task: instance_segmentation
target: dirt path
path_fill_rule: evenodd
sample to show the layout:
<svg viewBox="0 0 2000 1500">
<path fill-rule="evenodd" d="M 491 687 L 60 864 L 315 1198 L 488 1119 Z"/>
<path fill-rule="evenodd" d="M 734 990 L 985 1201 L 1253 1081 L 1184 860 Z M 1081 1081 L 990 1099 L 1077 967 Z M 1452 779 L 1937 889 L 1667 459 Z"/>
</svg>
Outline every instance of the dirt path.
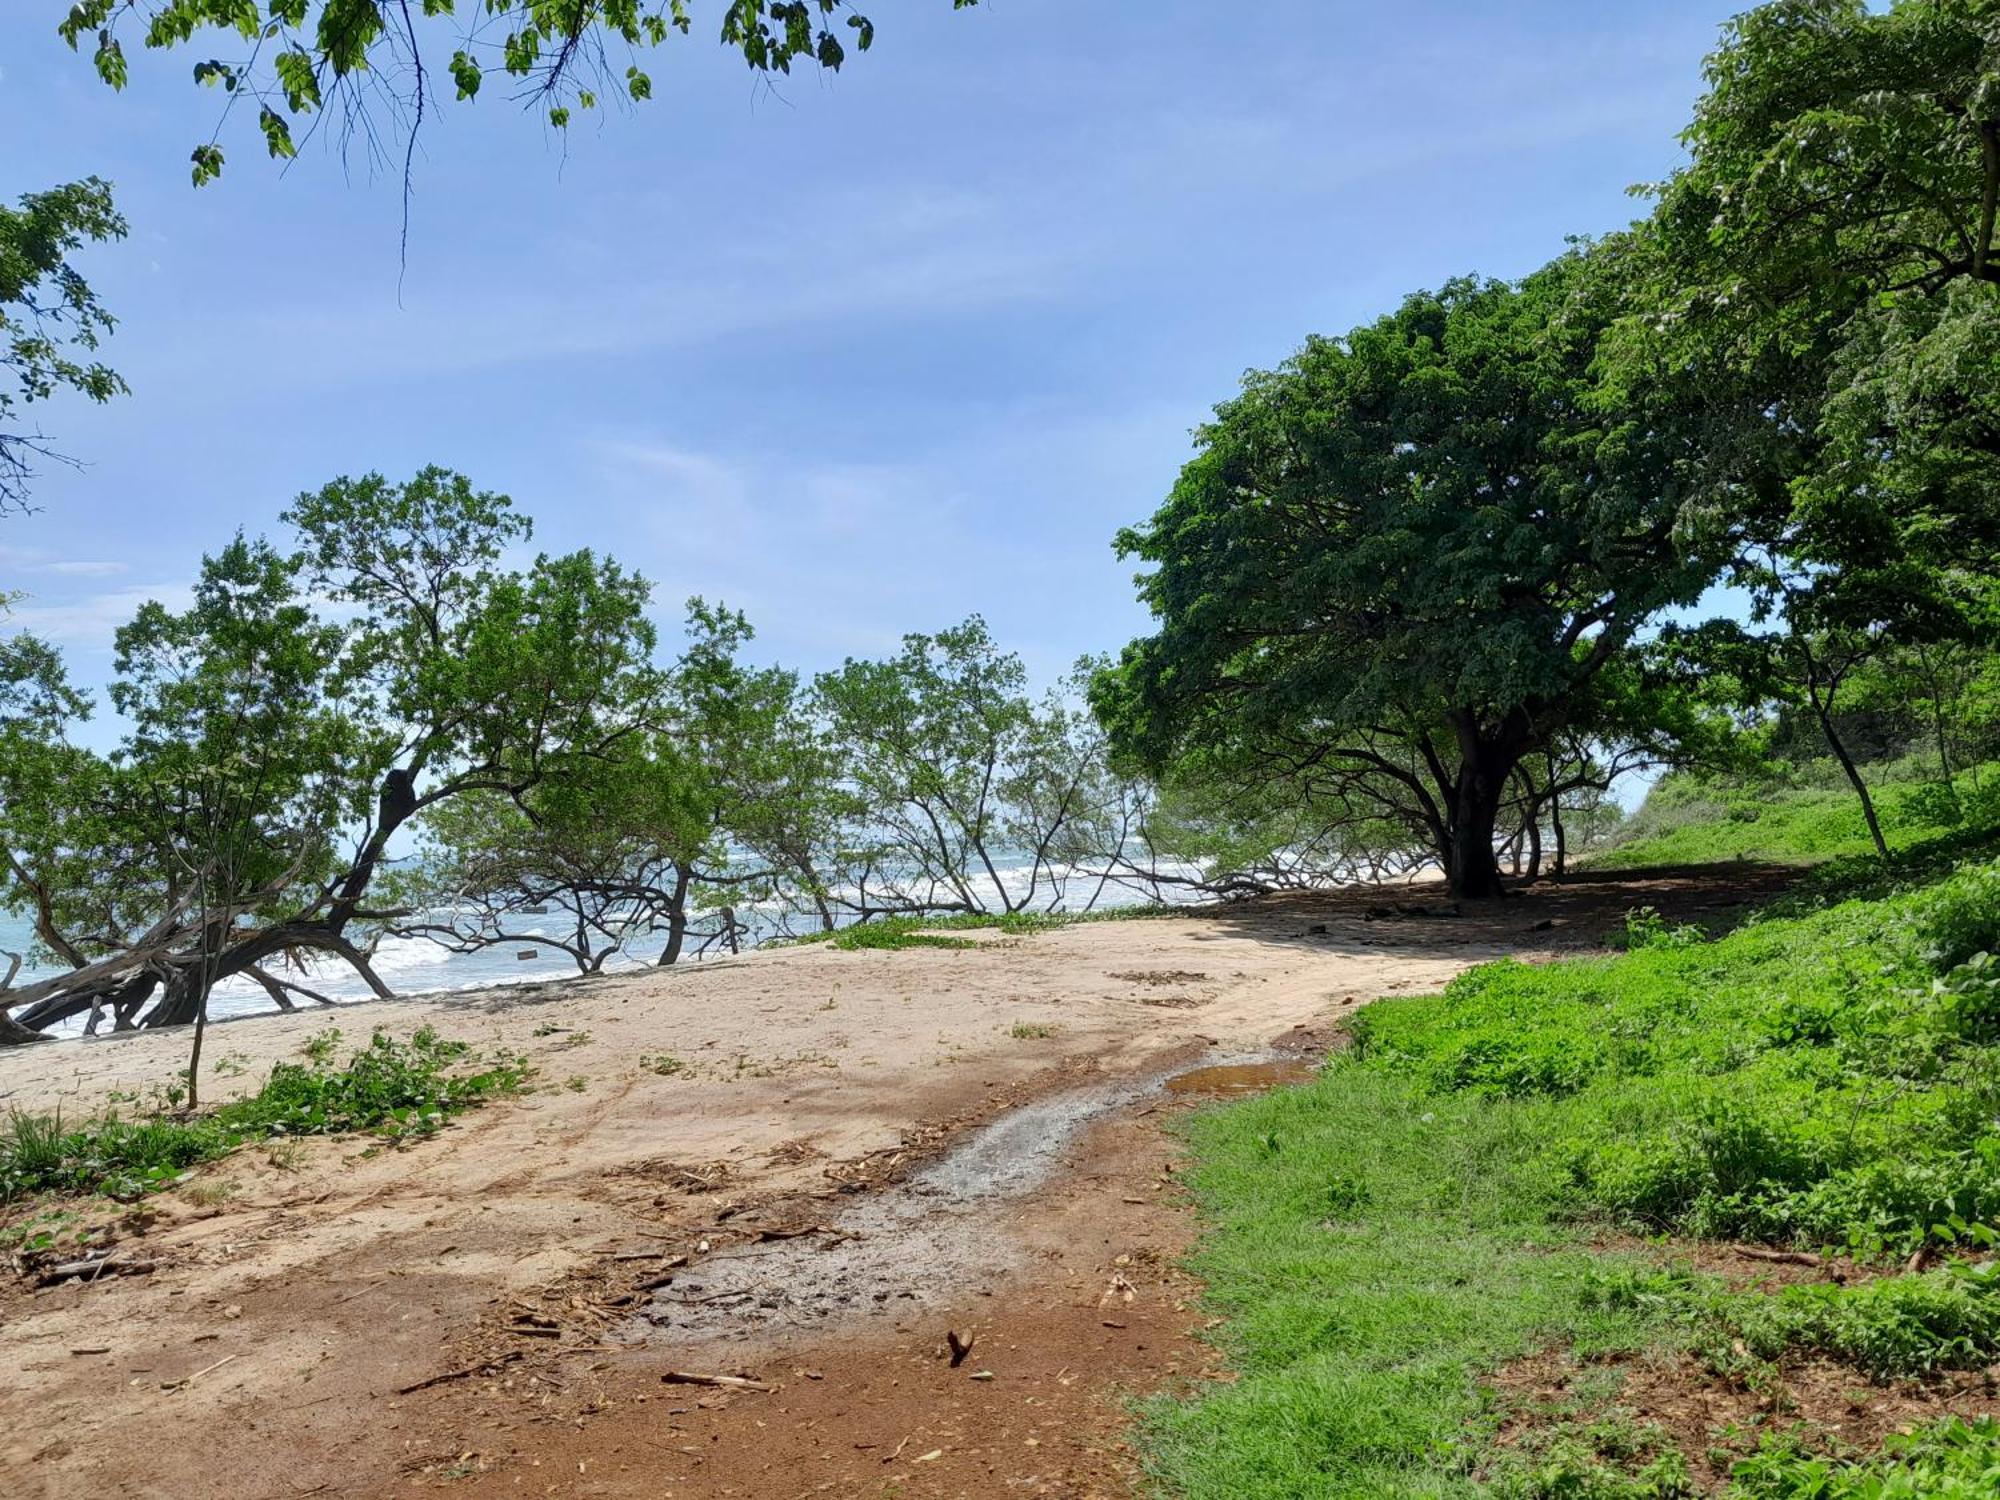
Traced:
<svg viewBox="0 0 2000 1500">
<path fill-rule="evenodd" d="M 1594 947 L 1630 904 L 1715 916 L 1783 876 L 1734 871 L 1726 888 L 1714 878 L 1548 885 L 1480 916 L 1367 915 L 1383 896 L 1268 903 L 1218 914 L 1086 925 L 963 951 L 778 950 L 725 965 L 233 1022 L 211 1032 L 212 1090 L 247 1086 L 327 1024 L 404 1034 L 427 1022 L 478 1047 L 526 1051 L 540 1070 L 535 1094 L 490 1105 L 405 1151 L 332 1140 L 226 1158 L 127 1224 L 126 1252 L 157 1263 L 153 1275 L 33 1292 L 18 1281 L 1 1291 L 0 1496 L 389 1497 L 443 1486 L 472 1495 L 1122 1495 L 1133 1471 L 1121 1397 L 1213 1374 L 1177 1260 L 1192 1230 L 1176 1189 L 1161 1077 L 1207 1060 L 1313 1048 L 1347 1008 L 1380 994 L 1431 990 L 1470 961 Z M 163 1082 L 181 1058 L 182 1038 L 150 1035 L 0 1053 L 0 1107 L 80 1113 Z M 754 1373 L 778 1389 L 749 1391 L 663 1385 L 668 1369 Z M 947 1328 L 978 1337 L 956 1370 L 941 1353 Z M 1435 891 L 1398 892 L 1404 911 L 1441 905 Z"/>
</svg>

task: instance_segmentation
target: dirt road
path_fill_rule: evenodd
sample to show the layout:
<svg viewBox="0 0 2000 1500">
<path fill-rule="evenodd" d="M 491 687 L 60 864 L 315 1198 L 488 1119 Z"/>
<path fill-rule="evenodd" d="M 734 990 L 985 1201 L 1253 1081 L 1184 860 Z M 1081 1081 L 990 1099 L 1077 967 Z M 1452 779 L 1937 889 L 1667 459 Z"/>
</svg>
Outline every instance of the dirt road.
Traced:
<svg viewBox="0 0 2000 1500">
<path fill-rule="evenodd" d="M 1782 876 L 1739 871 L 1730 877 L 1547 885 L 1478 915 L 1448 916 L 1434 890 L 1272 902 L 1210 914 L 1082 925 L 963 951 L 785 949 L 698 968 L 234 1021 L 211 1032 L 212 1093 L 247 1087 L 327 1025 L 404 1035 L 426 1022 L 479 1048 L 525 1051 L 539 1069 L 532 1095 L 494 1102 L 403 1151 L 349 1138 L 235 1153 L 127 1223 L 125 1248 L 158 1266 L 150 1276 L 0 1292 L 0 1493 L 11 1498 L 400 1496 L 442 1487 L 473 1496 L 1124 1495 L 1131 1484 L 1124 1397 L 1220 1377 L 1179 1259 L 1191 1233 L 1165 1119 L 1188 1104 L 1164 1080 L 1199 1064 L 1323 1049 L 1346 1009 L 1379 995 L 1432 990 L 1469 962 L 1595 947 L 1630 904 L 1717 916 Z M 150 1034 L 0 1053 L 0 1107 L 79 1114 L 163 1082 L 182 1059 L 183 1038 Z M 665 1372 L 751 1376 L 768 1389 L 663 1383 Z M 948 1331 L 976 1340 L 961 1363 L 948 1361 Z"/>
</svg>

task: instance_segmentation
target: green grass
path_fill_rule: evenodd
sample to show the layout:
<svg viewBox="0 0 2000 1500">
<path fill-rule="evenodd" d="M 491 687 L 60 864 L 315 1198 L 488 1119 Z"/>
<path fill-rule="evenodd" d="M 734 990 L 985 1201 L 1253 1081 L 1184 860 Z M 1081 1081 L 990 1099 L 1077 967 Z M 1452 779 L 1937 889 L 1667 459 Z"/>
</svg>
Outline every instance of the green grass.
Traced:
<svg viewBox="0 0 2000 1500">
<path fill-rule="evenodd" d="M 1808 863 L 1874 852 L 1859 801 L 1847 784 L 1803 786 L 1674 775 L 1661 780 L 1609 847 L 1588 857 L 1591 869 L 1620 869 L 1745 861 Z M 1896 851 L 1958 832 L 2000 823 L 2000 766 L 1981 766 L 1979 789 L 1962 776 L 1955 796 L 1933 784 L 1917 781 L 1890 781 L 1870 788 L 1888 844 Z"/>
<path fill-rule="evenodd" d="M 114 1112 L 70 1124 L 56 1115 L 12 1114 L 0 1135 L 0 1204 L 32 1195 L 102 1192 L 125 1199 L 172 1184 L 188 1167 L 216 1158 L 251 1140 L 368 1131 L 402 1140 L 433 1132 L 450 1116 L 524 1084 L 529 1070 L 519 1058 L 501 1057 L 481 1068 L 465 1043 L 445 1040 L 425 1026 L 405 1044 L 378 1032 L 340 1068 L 332 1064 L 338 1033 L 323 1033 L 308 1045 L 304 1062 L 279 1062 L 259 1091 L 191 1117 L 162 1113 L 128 1120 Z"/>
<path fill-rule="evenodd" d="M 768 942 L 765 946 L 826 943 L 841 951 L 891 951 L 925 947 L 963 949 L 977 946 L 973 941 L 950 936 L 952 932 L 970 930 L 996 930 L 1007 935 L 1022 936 L 1086 922 L 1139 919 L 1186 914 L 1184 908 L 1148 905 L 1079 913 L 1021 911 L 1008 913 L 953 913 L 930 916 L 894 916 L 877 918 L 826 932 L 809 933 Z"/>
<path fill-rule="evenodd" d="M 1189 1182 L 1209 1225 L 1196 1257 L 1238 1383 L 1148 1409 L 1148 1455 L 1167 1492 L 1189 1497 L 1501 1496 L 1660 1500 L 1687 1495 L 1685 1456 L 1642 1432 L 1548 1431 L 1536 1442 L 1497 1444 L 1486 1378 L 1509 1359 L 1546 1348 L 1689 1350 L 1735 1380 L 1809 1353 L 1851 1365 L 1857 1383 L 1989 1363 L 2000 1353 L 2000 1293 L 1990 1276 L 1954 1266 L 1920 1276 L 1892 1272 L 1917 1246 L 1982 1247 L 2000 1213 L 2000 962 L 2000 863 L 1967 857 L 1981 838 L 1963 833 L 1913 849 L 1892 869 L 1859 859 L 1829 865 L 1777 908 L 1720 939 L 1637 921 L 1628 952 L 1537 967 L 1506 960 L 1467 971 L 1440 995 L 1379 1000 L 1354 1019 L 1354 1044 L 1314 1082 L 1193 1117 Z M 1662 1266 L 1659 1253 L 1592 1251 L 1608 1230 L 1849 1249 L 1888 1273 L 1861 1285 L 1747 1294 Z M 1935 1446 L 1833 1466 L 1822 1488 L 1781 1488 L 1783 1472 L 1821 1461 L 1801 1451 L 1766 1451 L 1736 1480 L 1738 1496 L 1915 1494 L 1909 1476 L 2000 1461 L 2000 1443 L 1983 1428 Z"/>
<path fill-rule="evenodd" d="M 1220 1341 L 1241 1378 L 1200 1401 L 1154 1405 L 1147 1420 L 1153 1467 L 1172 1493 L 1202 1499 L 1471 1495 L 1487 1422 L 1477 1373 L 1561 1335 L 1591 1350 L 1634 1346 L 1646 1336 L 1652 1314 L 1586 1299 L 1598 1260 L 1523 1177 L 1535 1156 L 1547 1102 L 1432 1094 L 1411 1082 L 1354 1062 L 1336 1061 L 1317 1082 L 1196 1116 L 1187 1128 L 1196 1165 L 1188 1179 L 1212 1226 L 1194 1260 L 1213 1309 L 1227 1319 Z"/>
</svg>

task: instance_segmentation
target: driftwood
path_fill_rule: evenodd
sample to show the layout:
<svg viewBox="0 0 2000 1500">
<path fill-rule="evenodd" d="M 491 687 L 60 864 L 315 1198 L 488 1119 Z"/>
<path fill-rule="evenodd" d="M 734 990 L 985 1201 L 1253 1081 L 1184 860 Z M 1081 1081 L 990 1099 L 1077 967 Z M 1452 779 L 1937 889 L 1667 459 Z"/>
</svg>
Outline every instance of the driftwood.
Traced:
<svg viewBox="0 0 2000 1500">
<path fill-rule="evenodd" d="M 146 1275 L 155 1269 L 155 1263 L 148 1261 L 123 1261 L 110 1257 L 61 1263 L 45 1268 L 38 1273 L 38 1280 L 44 1287 L 75 1278 L 84 1277 L 95 1280 L 107 1273 L 114 1275 Z"/>
</svg>

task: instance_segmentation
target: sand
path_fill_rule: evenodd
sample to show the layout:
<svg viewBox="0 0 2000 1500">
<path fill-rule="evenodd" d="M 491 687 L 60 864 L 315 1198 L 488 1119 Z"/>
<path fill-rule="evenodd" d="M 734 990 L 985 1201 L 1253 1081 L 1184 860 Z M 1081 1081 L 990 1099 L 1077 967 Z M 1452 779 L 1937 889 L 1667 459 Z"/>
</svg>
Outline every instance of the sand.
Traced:
<svg viewBox="0 0 2000 1500">
<path fill-rule="evenodd" d="M 692 1456 L 653 1440 L 667 1416 L 658 1371 L 700 1361 L 844 1370 L 842 1386 L 785 1374 L 804 1412 L 875 1380 L 936 1415 L 967 1395 L 902 1389 L 903 1365 L 930 1367 L 943 1322 L 1005 1305 L 1016 1349 L 1042 1348 L 1040 1400 L 1077 1404 L 1066 1426 L 1092 1436 L 1061 1467 L 1024 1438 L 1004 1444 L 1047 1494 L 1122 1493 L 1121 1392 L 1199 1370 L 1209 1358 L 1188 1342 L 1193 1294 L 1172 1268 L 1190 1224 L 1165 1182 L 1175 1149 L 1152 1122 L 1176 1109 L 1152 1085 L 1198 1062 L 1324 1047 L 1345 1012 L 1378 995 L 1432 991 L 1473 961 L 1595 946 L 1628 904 L 1684 913 L 1742 900 L 1748 875 L 1723 890 L 1710 878 L 1552 887 L 1473 915 L 1367 919 L 1368 897 L 1271 901 L 1219 913 L 1087 924 L 1022 938 L 984 937 L 976 949 L 845 953 L 814 945 L 674 970 L 242 1019 L 211 1029 L 203 1085 L 212 1097 L 246 1087 L 331 1024 L 352 1043 L 430 1025 L 479 1049 L 524 1052 L 538 1069 L 532 1094 L 492 1102 L 402 1150 L 348 1138 L 238 1151 L 117 1226 L 124 1254 L 155 1263 L 153 1274 L 38 1290 L 19 1278 L 0 1294 L 0 1335 L 12 1373 L 0 1392 L 0 1493 L 9 1497 L 393 1495 L 449 1484 L 475 1494 L 790 1495 L 831 1461 L 813 1442 L 771 1446 L 743 1395 L 683 1396 L 676 1422 L 708 1423 Z M 163 1083 L 183 1060 L 185 1036 L 148 1034 L 0 1052 L 0 1107 L 77 1115 Z M 1110 1100 L 1049 1146 L 1047 1169 L 960 1211 L 957 1240 L 936 1240 L 912 1186 L 987 1121 L 1049 1098 Z M 797 1230 L 855 1260 L 863 1270 L 820 1297 L 796 1269 L 753 1329 L 671 1311 L 718 1288 L 747 1307 L 759 1283 L 723 1268 L 723 1256 L 785 1250 Z M 963 1471 L 945 1453 L 910 1473 L 905 1495 L 998 1492 L 991 1451 Z M 882 1310 L 896 1243 L 927 1291 Z M 1146 1296 L 1111 1230 L 1123 1214 L 1147 1242 Z M 868 1479 L 880 1457 L 829 1407 L 846 1461 Z M 1130 1315 L 1085 1316 L 1106 1288 L 1124 1280 L 1146 1305 Z M 1053 1276 L 1073 1293 L 1057 1311 L 1020 1292 Z M 1136 1319 L 1154 1331 L 1138 1350 L 1109 1339 Z M 607 1473 L 589 1469 L 601 1440 L 626 1455 Z M 463 1368 L 478 1372 L 405 1396 L 402 1387 Z M 1442 897 L 1419 889 L 1393 899 L 1442 911 Z M 887 1426 L 916 1422 L 890 1402 Z"/>
</svg>

